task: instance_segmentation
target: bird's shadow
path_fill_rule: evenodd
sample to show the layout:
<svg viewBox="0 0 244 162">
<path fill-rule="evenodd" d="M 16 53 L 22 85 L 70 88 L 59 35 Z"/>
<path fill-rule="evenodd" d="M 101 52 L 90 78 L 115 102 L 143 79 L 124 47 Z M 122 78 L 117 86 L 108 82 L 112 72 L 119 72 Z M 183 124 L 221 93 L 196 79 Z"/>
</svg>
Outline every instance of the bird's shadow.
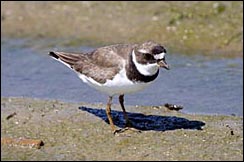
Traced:
<svg viewBox="0 0 244 162">
<path fill-rule="evenodd" d="M 179 129 L 191 129 L 202 130 L 202 126 L 206 125 L 203 121 L 190 120 L 180 117 L 172 116 L 149 115 L 145 115 L 141 113 L 127 112 L 127 114 L 129 118 L 132 123 L 133 127 L 139 130 L 148 131 L 148 130 L 161 131 L 165 131 Z M 104 109 L 90 108 L 85 107 L 81 106 L 83 107 L 79 107 L 80 110 L 89 112 L 90 113 L 94 115 L 99 117 L 107 123 L 109 123 L 107 117 L 106 112 Z M 118 127 L 123 128 L 125 127 L 125 121 L 123 117 L 123 112 L 121 111 L 111 110 L 111 114 L 113 119 L 114 124 Z"/>
</svg>

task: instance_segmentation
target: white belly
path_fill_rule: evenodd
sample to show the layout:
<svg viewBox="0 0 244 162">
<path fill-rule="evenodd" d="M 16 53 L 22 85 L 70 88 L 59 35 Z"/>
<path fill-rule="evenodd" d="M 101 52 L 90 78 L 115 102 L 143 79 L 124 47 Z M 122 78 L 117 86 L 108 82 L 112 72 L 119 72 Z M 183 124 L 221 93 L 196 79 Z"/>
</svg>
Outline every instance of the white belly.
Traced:
<svg viewBox="0 0 244 162">
<path fill-rule="evenodd" d="M 79 78 L 83 80 L 83 82 L 87 83 L 89 85 L 94 88 L 111 96 L 116 95 L 132 93 L 142 90 L 152 83 L 152 82 L 145 83 L 141 82 L 139 82 L 135 83 L 129 80 L 126 75 L 125 69 L 123 70 L 121 70 L 112 80 L 108 80 L 103 84 L 99 83 L 93 79 L 82 74 L 78 73 Z"/>
</svg>

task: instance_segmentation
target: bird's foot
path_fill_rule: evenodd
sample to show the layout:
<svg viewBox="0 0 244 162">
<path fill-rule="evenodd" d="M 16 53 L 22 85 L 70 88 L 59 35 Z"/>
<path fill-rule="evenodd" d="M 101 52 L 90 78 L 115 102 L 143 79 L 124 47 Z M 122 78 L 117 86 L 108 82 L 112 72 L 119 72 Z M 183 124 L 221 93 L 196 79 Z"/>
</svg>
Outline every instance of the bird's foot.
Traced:
<svg viewBox="0 0 244 162">
<path fill-rule="evenodd" d="M 113 133 L 115 135 L 119 135 L 124 134 L 122 135 L 126 134 L 127 135 L 133 133 L 141 133 L 141 130 L 135 129 L 137 128 L 130 127 L 126 127 L 124 128 L 115 130 Z"/>
</svg>

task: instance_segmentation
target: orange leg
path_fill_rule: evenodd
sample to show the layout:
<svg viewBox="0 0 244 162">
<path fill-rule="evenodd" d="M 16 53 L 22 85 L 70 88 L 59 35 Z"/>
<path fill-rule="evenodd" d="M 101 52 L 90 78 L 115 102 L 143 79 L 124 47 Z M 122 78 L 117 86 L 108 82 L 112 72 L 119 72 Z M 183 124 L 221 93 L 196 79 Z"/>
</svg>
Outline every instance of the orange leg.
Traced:
<svg viewBox="0 0 244 162">
<path fill-rule="evenodd" d="M 117 130 L 115 128 L 115 126 L 112 119 L 111 114 L 111 110 L 112 100 L 112 96 L 109 96 L 108 102 L 107 103 L 106 112 L 109 122 L 110 125 L 113 131 Z"/>
<path fill-rule="evenodd" d="M 126 121 L 126 125 L 124 126 L 128 127 L 131 127 L 132 126 L 131 122 L 130 122 L 126 111 L 124 105 L 124 95 L 120 95 L 119 97 L 119 101 L 122 109 L 123 111 L 124 118 Z"/>
<path fill-rule="evenodd" d="M 123 94 L 119 96 L 119 100 L 121 107 L 123 111 L 124 118 L 126 121 L 126 123 L 125 128 L 118 130 L 115 131 L 114 134 L 118 133 L 122 133 L 126 131 L 130 130 L 137 133 L 141 133 L 141 131 L 136 129 L 131 126 L 133 126 L 129 119 L 126 111 L 124 105 L 124 94 Z"/>
<path fill-rule="evenodd" d="M 119 98 L 120 103 L 123 111 L 124 117 L 126 121 L 126 128 L 116 130 L 115 126 L 112 119 L 111 113 L 112 97 L 113 96 L 109 96 L 109 98 L 106 109 L 106 112 L 109 122 L 110 125 L 114 134 L 122 133 L 126 131 L 126 130 L 130 130 L 140 133 L 141 131 L 134 128 L 132 128 L 132 126 L 131 122 L 130 122 L 127 114 L 124 107 L 124 95 L 120 95 Z"/>
</svg>

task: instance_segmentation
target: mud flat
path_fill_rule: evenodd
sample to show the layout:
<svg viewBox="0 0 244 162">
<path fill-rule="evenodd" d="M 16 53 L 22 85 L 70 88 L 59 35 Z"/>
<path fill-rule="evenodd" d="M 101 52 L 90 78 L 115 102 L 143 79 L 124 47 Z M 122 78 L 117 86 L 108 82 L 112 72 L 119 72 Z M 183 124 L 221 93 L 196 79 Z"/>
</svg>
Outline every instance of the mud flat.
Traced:
<svg viewBox="0 0 244 162">
<path fill-rule="evenodd" d="M 236 160 L 241 161 L 243 158 L 243 117 L 233 116 L 184 114 L 179 111 L 173 111 L 169 110 L 163 106 L 126 106 L 129 116 L 136 129 L 141 129 L 141 133 L 130 131 L 114 136 L 106 119 L 105 105 L 101 104 L 77 103 L 67 103 L 55 100 L 43 100 L 28 98 L 5 98 L 1 97 L 1 160 Z M 124 124 L 123 116 L 121 111 L 119 105 L 113 105 L 112 112 L 116 126 L 120 129 Z M 13 139 L 19 142 L 14 144 L 2 142 L 7 139 Z M 30 143 L 39 144 L 38 148 L 25 143 Z M 19 139 L 27 139 L 23 145 Z"/>
</svg>

